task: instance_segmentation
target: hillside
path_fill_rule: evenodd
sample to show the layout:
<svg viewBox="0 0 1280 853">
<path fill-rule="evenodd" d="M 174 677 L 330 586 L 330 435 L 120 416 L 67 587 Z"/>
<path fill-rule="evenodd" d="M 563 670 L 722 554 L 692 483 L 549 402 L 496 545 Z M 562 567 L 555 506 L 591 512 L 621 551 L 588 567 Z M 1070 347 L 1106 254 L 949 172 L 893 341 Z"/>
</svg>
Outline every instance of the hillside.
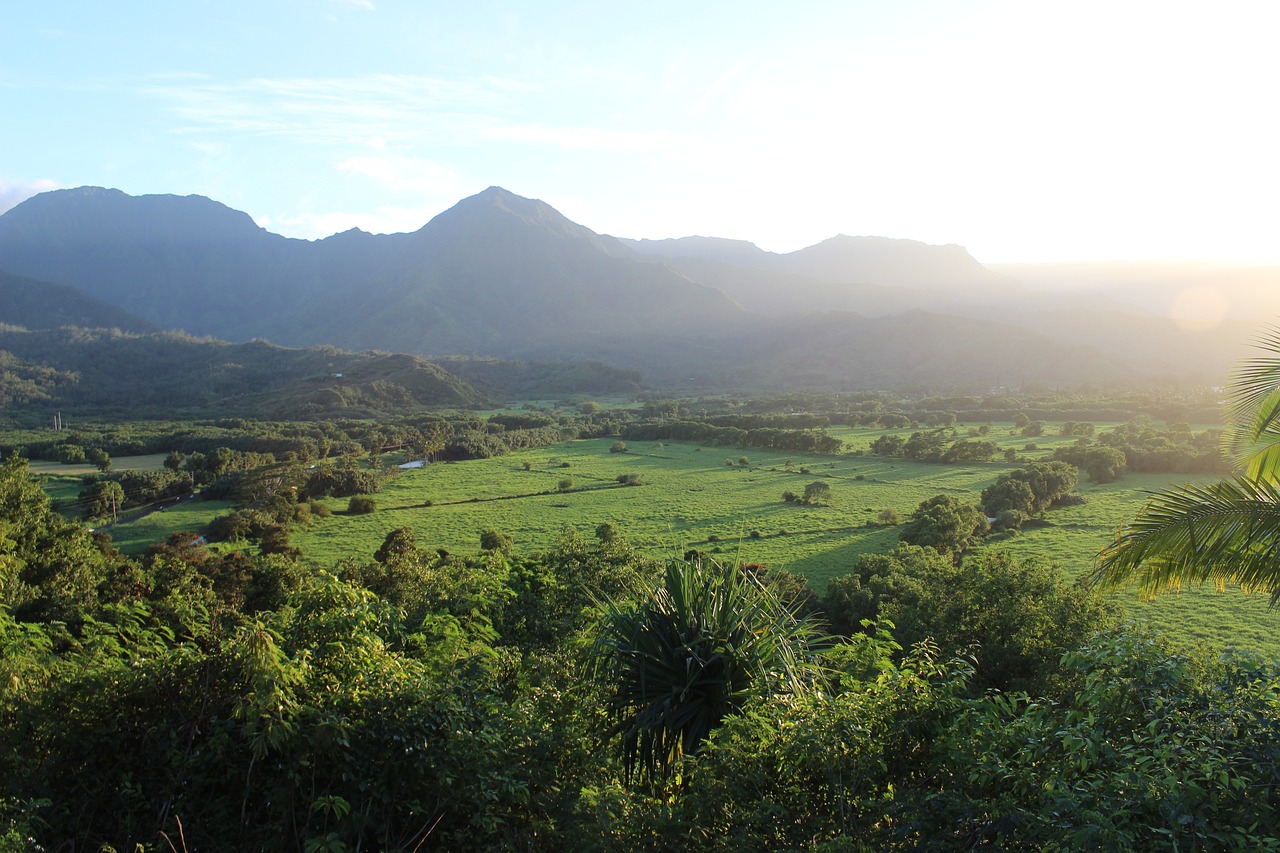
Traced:
<svg viewBox="0 0 1280 853">
<path fill-rule="evenodd" d="M 238 345 L 171 332 L 138 334 L 109 330 L 66 328 L 48 332 L 0 330 L 0 393 L 6 402 L 42 404 L 7 411 L 12 418 L 44 420 L 46 410 L 56 406 L 72 411 L 92 411 L 103 416 L 118 414 L 131 417 L 212 410 L 222 414 L 284 418 L 333 416 L 360 417 L 431 407 L 464 407 L 482 403 L 487 398 L 467 382 L 431 363 L 412 356 L 373 352 L 353 353 L 330 347 L 291 350 L 261 341 Z"/>
<path fill-rule="evenodd" d="M 72 326 L 91 328 L 116 328 L 126 331 L 143 332 L 157 330 L 155 326 L 100 300 L 92 298 L 74 287 L 26 278 L 0 270 L 0 324 L 35 330 Z"/>
</svg>

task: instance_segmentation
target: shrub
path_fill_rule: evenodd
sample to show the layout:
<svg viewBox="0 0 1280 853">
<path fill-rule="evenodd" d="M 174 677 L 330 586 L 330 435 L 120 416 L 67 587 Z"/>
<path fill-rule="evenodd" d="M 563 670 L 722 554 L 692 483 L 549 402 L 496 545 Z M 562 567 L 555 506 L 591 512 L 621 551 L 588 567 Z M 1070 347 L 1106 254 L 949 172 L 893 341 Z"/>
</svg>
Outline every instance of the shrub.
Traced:
<svg viewBox="0 0 1280 853">
<path fill-rule="evenodd" d="M 616 479 L 617 482 L 624 485 L 635 486 L 641 485 L 645 482 L 642 474 L 635 472 L 618 475 Z"/>
<path fill-rule="evenodd" d="M 564 478 L 558 482 L 558 491 L 565 492 L 572 490 L 575 484 L 573 478 Z"/>
<path fill-rule="evenodd" d="M 481 548 L 488 551 L 496 551 L 507 552 L 511 551 L 514 545 L 513 539 L 510 535 L 503 532 L 492 529 L 487 529 L 481 532 L 480 540 Z"/>
<path fill-rule="evenodd" d="M 628 449 L 626 443 L 620 440 L 613 442 L 610 448 L 610 453 L 626 453 Z"/>
<path fill-rule="evenodd" d="M 366 495 L 355 495 L 349 498 L 347 513 L 352 515 L 371 514 L 377 510 L 376 501 L 372 496 Z"/>
<path fill-rule="evenodd" d="M 881 510 L 877 516 L 877 522 L 882 525 L 889 526 L 895 526 L 901 523 L 901 518 L 899 512 L 893 508 L 886 508 Z"/>
</svg>

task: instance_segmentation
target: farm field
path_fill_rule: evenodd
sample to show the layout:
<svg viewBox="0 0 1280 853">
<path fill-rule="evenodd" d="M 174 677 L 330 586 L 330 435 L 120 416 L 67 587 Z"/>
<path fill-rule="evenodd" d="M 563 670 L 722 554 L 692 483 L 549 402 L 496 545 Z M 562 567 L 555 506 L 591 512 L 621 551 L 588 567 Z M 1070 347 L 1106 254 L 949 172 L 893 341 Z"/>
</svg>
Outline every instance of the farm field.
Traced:
<svg viewBox="0 0 1280 853">
<path fill-rule="evenodd" d="M 943 492 L 976 501 L 981 490 L 1018 463 L 1000 462 L 941 465 L 859 455 L 884 430 L 834 428 L 850 453 L 838 456 L 819 456 L 682 443 L 630 443 L 626 453 L 609 452 L 614 439 L 581 440 L 495 458 L 397 470 L 375 497 L 378 511 L 367 515 L 346 515 L 346 498 L 325 501 L 334 514 L 295 530 L 291 540 L 307 562 L 321 568 L 348 557 L 370 558 L 391 529 L 410 527 L 422 546 L 469 554 L 478 550 L 480 531 L 491 528 L 510 534 L 521 551 L 551 549 L 567 527 L 590 539 L 601 522 L 615 522 L 634 546 L 653 557 L 677 557 L 693 547 L 728 560 L 762 563 L 804 576 L 820 593 L 832 579 L 849 571 L 860 554 L 892 550 L 898 530 L 875 523 L 880 511 L 892 508 L 904 519 L 921 501 Z M 1081 576 L 1122 519 L 1142 505 L 1146 493 L 1179 480 L 1176 476 L 1129 474 L 1114 483 L 1099 486 L 1082 479 L 1077 490 L 1087 498 L 1083 505 L 1059 508 L 1013 537 L 981 546 L 1049 557 L 1070 577 Z M 1278 619 L 1265 597 L 1197 588 L 1143 603 L 1131 589 L 1112 596 L 1133 617 L 1181 639 L 1221 648 L 1234 644 L 1280 658 L 1280 642 L 1274 636 Z M 118 547 L 133 554 L 177 529 L 198 529 L 229 506 L 194 500 L 110 530 Z M 1023 459 L 1043 458 L 1073 439 L 1052 436 L 1030 439 L 996 426 L 986 438 L 1016 449 Z M 820 479 L 831 487 L 830 505 L 813 507 L 783 502 L 783 491 L 802 494 L 806 485 Z M 638 473 L 642 486 L 620 486 L 618 476 Z M 388 453 L 383 465 L 403 460 Z"/>
</svg>

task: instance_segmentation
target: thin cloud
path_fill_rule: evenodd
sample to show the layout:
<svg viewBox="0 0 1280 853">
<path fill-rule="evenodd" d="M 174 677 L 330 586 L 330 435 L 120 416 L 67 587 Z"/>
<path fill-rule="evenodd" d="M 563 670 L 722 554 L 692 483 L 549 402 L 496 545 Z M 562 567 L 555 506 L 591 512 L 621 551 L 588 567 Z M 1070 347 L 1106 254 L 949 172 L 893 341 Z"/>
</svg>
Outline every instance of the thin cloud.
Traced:
<svg viewBox="0 0 1280 853">
<path fill-rule="evenodd" d="M 0 177 L 0 213 L 6 212 L 27 199 L 37 194 L 59 188 L 57 184 L 51 180 L 17 181 Z"/>
<path fill-rule="evenodd" d="M 491 79 L 477 82 L 461 82 L 431 77 L 391 75 L 375 75 L 356 78 L 313 78 L 257 79 L 234 83 L 193 82 L 177 86 L 158 84 L 145 87 L 144 92 L 167 103 L 173 112 L 187 124 L 178 130 L 193 131 L 211 130 L 305 137 L 327 140 L 348 140 L 356 133 L 363 135 L 403 136 L 427 134 L 442 116 L 474 114 L 500 114 L 513 110 L 512 96 L 528 89 L 521 83 Z"/>
<path fill-rule="evenodd" d="M 348 144 L 354 139 L 379 138 L 438 144 L 468 145 L 483 142 L 523 142 L 570 150 L 604 150 L 630 153 L 672 148 L 680 142 L 667 132 L 637 131 L 585 126 L 551 126 L 524 118 L 533 109 L 530 102 L 549 94 L 536 85 L 500 78 L 459 81 L 436 77 L 400 75 L 375 75 L 351 78 L 264 78 L 226 84 L 190 78 L 174 86 L 165 81 L 144 87 L 144 93 L 164 102 L 182 122 L 176 132 L 187 134 L 214 132 L 275 136 L 329 144 Z"/>
</svg>

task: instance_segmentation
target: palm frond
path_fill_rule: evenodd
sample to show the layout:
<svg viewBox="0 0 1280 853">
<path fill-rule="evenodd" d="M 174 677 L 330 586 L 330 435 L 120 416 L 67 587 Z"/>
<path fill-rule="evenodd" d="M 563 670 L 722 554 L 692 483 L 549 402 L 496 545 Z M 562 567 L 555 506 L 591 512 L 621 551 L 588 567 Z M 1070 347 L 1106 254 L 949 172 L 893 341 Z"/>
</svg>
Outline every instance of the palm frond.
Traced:
<svg viewBox="0 0 1280 853">
<path fill-rule="evenodd" d="M 1241 475 L 1253 478 L 1277 479 L 1280 474 L 1280 327 L 1271 327 L 1257 343 L 1259 347 L 1272 355 L 1245 360 L 1234 372 L 1229 384 L 1230 391 L 1227 401 L 1227 426 L 1223 438 L 1223 452 L 1234 460 Z"/>
<path fill-rule="evenodd" d="M 1221 586 L 1236 584 L 1245 590 L 1270 592 L 1273 604 L 1280 600 L 1280 488 L 1275 481 L 1238 477 L 1200 486 L 1181 486 L 1154 495 L 1142 510 L 1121 528 L 1113 542 L 1100 553 L 1090 581 L 1104 588 L 1114 588 L 1134 580 L 1145 594 L 1152 594 L 1210 580 Z"/>
</svg>

